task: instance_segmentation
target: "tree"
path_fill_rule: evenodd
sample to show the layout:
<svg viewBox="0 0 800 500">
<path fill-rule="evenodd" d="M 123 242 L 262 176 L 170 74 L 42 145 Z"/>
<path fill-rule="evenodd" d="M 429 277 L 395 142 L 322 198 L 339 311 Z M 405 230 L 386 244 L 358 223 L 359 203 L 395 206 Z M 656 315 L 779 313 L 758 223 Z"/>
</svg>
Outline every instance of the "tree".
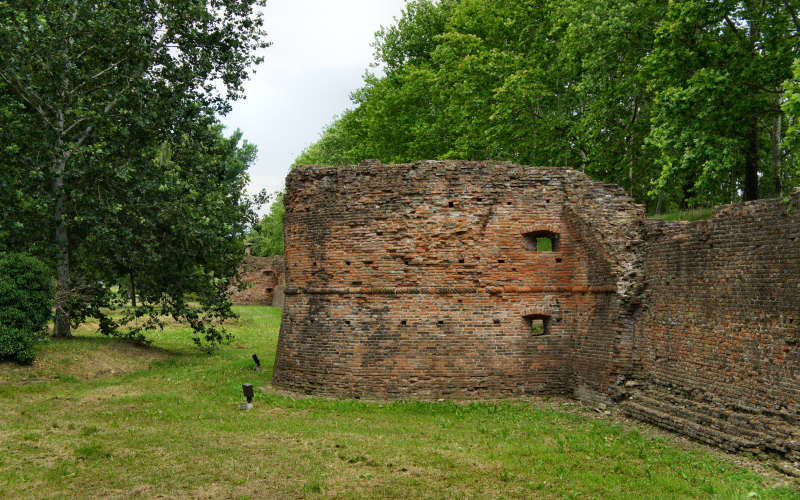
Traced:
<svg viewBox="0 0 800 500">
<path fill-rule="evenodd" d="M 3 85 L 3 104 L 25 114 L 26 122 L 21 130 L 34 131 L 37 153 L 22 158 L 23 165 L 35 173 L 31 176 L 48 190 L 30 198 L 46 201 L 51 225 L 57 281 L 55 337 L 70 337 L 71 311 L 98 308 L 86 298 L 98 271 L 85 269 L 81 291 L 71 272 L 78 255 L 82 258 L 92 255 L 87 221 L 99 221 L 103 216 L 89 210 L 99 198 L 107 208 L 114 198 L 117 212 L 133 209 L 116 196 L 115 180 L 141 180 L 136 168 L 144 164 L 143 152 L 155 153 L 156 145 L 175 144 L 208 133 L 212 113 L 227 111 L 230 100 L 239 97 L 250 66 L 259 61 L 254 50 L 268 45 L 262 41 L 262 19 L 255 9 L 264 0 L 211 0 L 207 1 L 135 0 L 84 2 L 77 0 L 0 0 L 0 80 Z M 15 130 L 3 127 L 3 136 Z"/>
<path fill-rule="evenodd" d="M 385 77 L 367 75 L 364 86 L 352 95 L 354 108 L 332 124 L 298 161 L 331 164 L 356 163 L 368 157 L 390 162 L 453 158 L 511 160 L 526 164 L 565 166 L 580 169 L 596 179 L 623 185 L 637 200 L 655 208 L 700 205 L 779 195 L 797 183 L 797 81 L 790 70 L 797 53 L 800 30 L 799 2 L 786 0 L 661 2 L 653 0 L 453 0 L 438 2 L 419 0 L 409 2 L 397 23 L 376 33 L 376 62 L 385 69 Z"/>
<path fill-rule="evenodd" d="M 255 221 L 253 202 L 243 194 L 248 181 L 247 170 L 255 158 L 255 147 L 241 140 L 238 130 L 229 139 L 223 136 L 222 127 L 212 119 L 203 129 L 199 125 L 192 133 L 174 136 L 144 152 L 140 160 L 115 170 L 114 177 L 104 179 L 109 190 L 118 190 L 113 196 L 89 196 L 82 200 L 87 214 L 74 224 L 72 233 L 79 236 L 82 243 L 75 252 L 77 273 L 88 293 L 72 307 L 75 324 L 90 316 L 99 318 L 106 333 L 113 333 L 120 326 L 146 315 L 149 320 L 124 334 L 142 341 L 141 331 L 159 326 L 159 318 L 166 315 L 188 322 L 194 330 L 196 343 L 212 345 L 227 338 L 227 333 L 214 325 L 233 315 L 227 295 L 228 282 L 236 273 L 243 254 L 246 228 Z M 121 292 L 116 303 L 131 301 L 133 306 L 121 320 L 113 321 L 104 314 L 104 307 L 115 303 L 110 284 L 118 284 Z"/>
<path fill-rule="evenodd" d="M 360 110 L 347 110 L 341 116 L 337 118 L 323 130 L 318 141 L 306 148 L 296 159 L 292 165 L 311 165 L 315 164 L 346 165 L 358 163 L 369 155 L 366 140 L 367 132 L 366 128 L 361 122 L 364 113 Z"/>
<path fill-rule="evenodd" d="M 252 229 L 249 235 L 249 242 L 252 243 L 252 255 L 266 257 L 277 255 L 283 255 L 284 251 L 283 219 L 285 212 L 285 208 L 283 202 L 283 193 L 278 193 L 270 208 L 270 212 L 261 219 Z"/>
<path fill-rule="evenodd" d="M 657 161 L 662 170 L 657 189 L 666 189 L 668 185 L 679 186 L 685 203 L 710 203 L 736 200 L 740 191 L 745 200 L 777 195 L 781 189 L 775 181 L 781 174 L 781 151 L 771 152 L 771 143 L 778 147 L 782 140 L 782 83 L 791 77 L 791 65 L 798 48 L 798 8 L 795 1 L 732 1 L 712 2 L 693 0 L 668 4 L 664 20 L 657 32 L 655 48 L 647 59 L 647 74 L 656 97 L 650 142 L 657 151 Z M 770 177 L 774 182 L 759 185 L 759 179 Z"/>
</svg>

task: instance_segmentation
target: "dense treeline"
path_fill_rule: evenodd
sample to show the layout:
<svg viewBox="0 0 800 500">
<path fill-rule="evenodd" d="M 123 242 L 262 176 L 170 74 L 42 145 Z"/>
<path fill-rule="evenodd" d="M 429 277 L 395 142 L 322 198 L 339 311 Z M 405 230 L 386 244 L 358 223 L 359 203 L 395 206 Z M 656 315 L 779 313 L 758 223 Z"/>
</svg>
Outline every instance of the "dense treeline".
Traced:
<svg viewBox="0 0 800 500">
<path fill-rule="evenodd" d="M 533 165 L 557 165 L 580 169 L 597 179 L 620 184 L 654 211 L 783 195 L 800 181 L 800 159 L 797 154 L 800 111 L 800 63 L 792 70 L 800 43 L 800 1 L 776 0 L 745 1 L 561 0 L 415 0 L 408 3 L 399 21 L 377 33 L 375 45 L 377 63 L 385 70 L 385 76 L 367 75 L 364 86 L 352 94 L 353 108 L 331 123 L 319 140 L 300 155 L 296 164 L 353 164 L 369 157 L 397 163 L 430 159 L 508 160 Z"/>
<path fill-rule="evenodd" d="M 252 228 L 248 236 L 248 241 L 251 245 L 251 251 L 254 256 L 268 257 L 276 255 L 283 255 L 284 251 L 283 226 L 283 219 L 285 212 L 282 193 L 278 193 L 270 206 L 270 211 L 256 224 Z"/>
<path fill-rule="evenodd" d="M 259 10 L 264 0 L 215 0 L 207 2 L 121 0 L 86 2 L 70 0 L 0 0 L 0 252 L 23 252 L 37 257 L 48 265 L 56 283 L 54 336 L 69 337 L 73 326 L 96 317 L 103 331 L 143 340 L 142 331 L 157 326 L 164 314 L 191 324 L 197 343 L 212 346 L 227 337 L 219 322 L 232 315 L 226 289 L 244 253 L 244 236 L 254 217 L 254 200 L 246 197 L 247 169 L 254 159 L 255 147 L 241 141 L 240 133 L 226 138 L 216 117 L 229 109 L 231 101 L 240 97 L 251 67 L 260 61 L 255 50 L 266 46 Z M 110 317 L 108 307 L 130 304 L 124 317 Z"/>
</svg>

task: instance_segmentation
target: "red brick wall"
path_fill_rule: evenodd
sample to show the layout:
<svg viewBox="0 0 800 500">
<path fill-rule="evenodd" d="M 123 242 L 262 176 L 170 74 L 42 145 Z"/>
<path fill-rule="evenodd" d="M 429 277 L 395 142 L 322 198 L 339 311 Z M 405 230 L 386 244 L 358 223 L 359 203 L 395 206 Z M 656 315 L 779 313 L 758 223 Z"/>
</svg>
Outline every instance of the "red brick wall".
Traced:
<svg viewBox="0 0 800 500">
<path fill-rule="evenodd" d="M 709 420 L 705 427 L 713 425 L 729 435 L 744 436 L 775 451 L 787 453 L 786 441 L 796 440 L 794 447 L 800 452 L 800 270 L 800 194 L 798 190 L 788 204 L 776 199 L 716 207 L 712 220 L 691 223 L 647 221 L 645 274 L 647 297 L 636 325 L 634 362 L 636 374 L 648 386 L 642 396 L 655 395 L 648 400 L 663 400 L 666 393 L 675 407 L 684 407 L 680 411 L 666 408 L 671 415 L 678 415 L 688 408 L 693 412 L 680 416 L 683 420 L 698 421 L 701 413 L 718 420 Z M 744 448 L 748 445 L 727 444 L 734 448 Z M 714 436 L 716 440 L 731 440 L 725 436 Z M 665 420 L 666 427 L 675 424 Z"/>
<path fill-rule="evenodd" d="M 601 394 L 630 363 L 630 356 L 613 345 L 619 342 L 620 307 L 627 299 L 619 294 L 622 262 L 629 258 L 620 239 L 629 237 L 623 222 L 644 214 L 618 187 L 591 182 L 584 174 L 557 168 L 534 168 L 515 165 L 460 162 L 423 162 L 406 165 L 331 168 L 298 166 L 287 177 L 285 232 L 287 268 L 287 298 L 273 378 L 277 385 L 306 392 L 387 397 L 487 396 L 571 392 L 580 385 Z M 546 230 L 560 234 L 557 252 L 535 252 L 526 248 L 523 233 Z M 533 314 L 550 315 L 549 334 L 533 336 L 523 317 Z M 586 246 L 586 227 L 608 230 L 590 248 Z M 586 209 L 601 203 L 613 208 L 593 214 Z"/>
<path fill-rule="evenodd" d="M 276 289 L 283 284 L 285 271 L 283 256 L 265 257 L 248 256 L 244 258 L 240 271 L 241 279 L 245 286 L 241 291 L 236 286 L 231 292 L 231 299 L 234 304 L 241 305 L 272 305 Z"/>
</svg>

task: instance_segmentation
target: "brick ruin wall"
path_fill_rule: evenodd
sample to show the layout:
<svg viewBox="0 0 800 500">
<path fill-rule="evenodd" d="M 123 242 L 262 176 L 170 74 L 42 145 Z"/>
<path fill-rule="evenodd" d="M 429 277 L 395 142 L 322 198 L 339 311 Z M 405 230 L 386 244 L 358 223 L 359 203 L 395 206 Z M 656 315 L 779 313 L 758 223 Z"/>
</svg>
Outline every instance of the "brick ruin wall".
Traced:
<svg viewBox="0 0 800 500">
<path fill-rule="evenodd" d="M 237 305 L 269 305 L 282 308 L 283 300 L 283 291 L 285 287 L 285 266 L 283 256 L 259 257 L 246 255 L 240 269 L 240 280 L 244 285 L 243 289 L 238 289 L 238 283 L 231 291 L 231 301 Z"/>
<path fill-rule="evenodd" d="M 343 167 L 296 167 L 287 178 L 285 229 L 287 293 L 273 377 L 277 386 L 304 393 L 376 398 L 435 397 L 476 398 L 539 394 L 570 394 L 585 400 L 616 402 L 630 415 L 728 449 L 773 452 L 798 460 L 800 434 L 798 338 L 800 334 L 800 191 L 792 195 L 790 203 L 769 200 L 717 208 L 712 221 L 689 223 L 652 222 L 619 186 L 596 183 L 580 172 L 556 168 L 533 168 L 504 163 L 456 162 L 422 162 L 408 165 Z M 525 233 L 558 234 L 558 249 L 552 253 L 526 248 Z M 545 336 L 533 334 L 526 319 L 534 315 L 549 319 Z"/>
<path fill-rule="evenodd" d="M 571 393 L 577 388 L 591 397 L 604 399 L 610 385 L 630 366 L 630 347 L 618 350 L 619 337 L 631 338 L 630 322 L 619 320 L 630 288 L 625 272 L 629 234 L 625 221 L 643 218 L 643 211 L 618 187 L 595 182 L 578 172 L 555 168 L 532 168 L 509 164 L 451 162 L 423 162 L 418 164 L 335 168 L 297 167 L 287 177 L 285 232 L 288 289 L 274 375 L 275 385 L 303 392 L 379 398 L 420 397 L 491 397 L 543 393 Z M 558 251 L 541 253 L 526 247 L 525 233 L 548 232 L 558 235 Z M 533 335 L 527 318 L 538 315 L 548 320 L 546 335 Z"/>
<path fill-rule="evenodd" d="M 788 203 L 777 199 L 716 207 L 711 221 L 687 222 L 646 221 L 644 272 L 646 296 L 635 326 L 634 380 L 628 382 L 625 410 L 632 415 L 733 451 L 773 451 L 800 462 L 800 191 L 795 191 Z"/>
</svg>

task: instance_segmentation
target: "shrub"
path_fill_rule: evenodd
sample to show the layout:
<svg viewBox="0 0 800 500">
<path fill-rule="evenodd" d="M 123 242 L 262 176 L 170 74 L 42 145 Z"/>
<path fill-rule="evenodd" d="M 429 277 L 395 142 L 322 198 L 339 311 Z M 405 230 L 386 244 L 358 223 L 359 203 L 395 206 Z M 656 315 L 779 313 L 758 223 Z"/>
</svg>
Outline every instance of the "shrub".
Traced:
<svg viewBox="0 0 800 500">
<path fill-rule="evenodd" d="M 13 359 L 20 363 L 31 363 L 35 355 L 34 347 L 37 341 L 44 337 L 48 323 L 52 315 L 53 301 L 53 290 L 50 272 L 46 265 L 34 257 L 22 254 L 0 254 L 0 359 Z"/>
</svg>

